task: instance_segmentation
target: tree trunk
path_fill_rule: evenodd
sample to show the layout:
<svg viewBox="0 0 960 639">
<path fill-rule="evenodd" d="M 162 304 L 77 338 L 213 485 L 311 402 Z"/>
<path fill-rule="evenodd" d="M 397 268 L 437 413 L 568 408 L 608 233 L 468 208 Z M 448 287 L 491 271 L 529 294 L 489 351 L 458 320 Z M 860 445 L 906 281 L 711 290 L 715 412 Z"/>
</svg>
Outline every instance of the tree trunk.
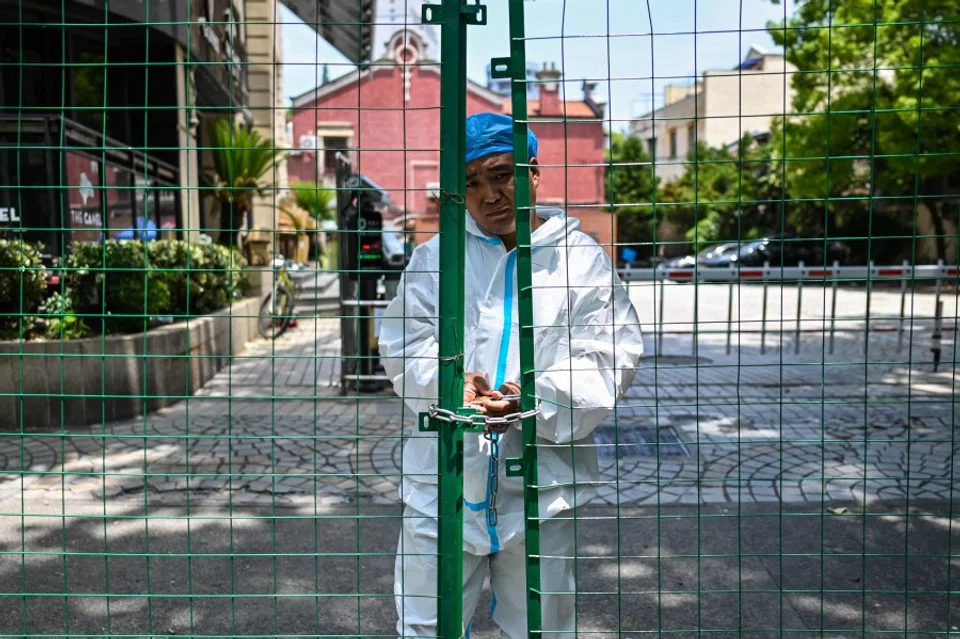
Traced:
<svg viewBox="0 0 960 639">
<path fill-rule="evenodd" d="M 943 213 L 945 201 L 941 199 L 932 201 L 928 201 L 928 208 L 931 215 L 931 219 L 936 236 L 935 241 L 937 260 L 946 260 L 947 249 L 946 238 L 946 232 Z"/>
<path fill-rule="evenodd" d="M 946 214 L 947 202 L 955 198 L 951 197 L 955 192 L 955 188 L 951 188 L 950 177 L 946 175 L 941 175 L 930 183 L 922 184 L 919 193 L 930 196 L 925 199 L 930 215 L 935 234 L 935 246 L 938 260 L 946 260 L 947 254 L 947 244 L 945 218 Z"/>
<path fill-rule="evenodd" d="M 242 225 L 244 212 L 235 202 L 222 202 L 220 216 L 220 232 L 218 236 L 218 244 L 228 247 L 239 247 L 239 232 Z"/>
</svg>

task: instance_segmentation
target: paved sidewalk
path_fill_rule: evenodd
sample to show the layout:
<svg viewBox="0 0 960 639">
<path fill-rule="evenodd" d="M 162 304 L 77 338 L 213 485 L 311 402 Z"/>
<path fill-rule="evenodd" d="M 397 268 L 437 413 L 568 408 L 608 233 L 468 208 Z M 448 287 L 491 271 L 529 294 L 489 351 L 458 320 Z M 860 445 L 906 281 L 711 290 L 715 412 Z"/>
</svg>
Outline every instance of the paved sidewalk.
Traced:
<svg viewBox="0 0 960 639">
<path fill-rule="evenodd" d="M 915 338 L 898 354 L 895 333 L 872 333 L 868 364 L 864 364 L 863 343 L 844 335 L 832 356 L 825 353 L 823 334 L 803 334 L 798 355 L 792 337 L 767 336 L 767 354 L 761 355 L 757 335 L 740 336 L 727 356 L 723 335 L 701 335 L 696 358 L 690 356 L 690 335 L 666 336 L 662 358 L 649 357 L 617 413 L 598 432 L 603 480 L 601 504 L 679 504 L 898 499 L 949 499 L 958 479 L 951 462 L 959 447 L 955 432 L 955 371 L 949 364 L 932 373 L 927 339 Z M 192 399 L 144 418 L 58 433 L 0 434 L 0 487 L 59 498 L 103 500 L 123 495 L 163 503 L 276 503 L 293 504 L 396 503 L 402 438 L 416 435 L 412 420 L 392 393 L 360 397 L 339 395 L 338 320 L 310 320 L 273 343 L 257 342 Z M 954 359 L 951 333 L 943 344 L 946 360 Z M 652 354 L 656 339 L 647 339 L 647 348 Z"/>
</svg>

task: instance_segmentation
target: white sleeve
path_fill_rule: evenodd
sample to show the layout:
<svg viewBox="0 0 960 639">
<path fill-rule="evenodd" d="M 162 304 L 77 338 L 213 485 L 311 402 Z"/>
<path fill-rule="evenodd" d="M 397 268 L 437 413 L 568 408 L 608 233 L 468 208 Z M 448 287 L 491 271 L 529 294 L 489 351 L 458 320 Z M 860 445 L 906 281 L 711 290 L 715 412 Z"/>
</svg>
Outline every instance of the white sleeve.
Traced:
<svg viewBox="0 0 960 639">
<path fill-rule="evenodd" d="M 638 315 L 625 288 L 614 271 L 605 253 L 597 244 L 598 254 L 591 259 L 580 252 L 579 258 L 589 260 L 589 266 L 579 272 L 568 293 L 570 309 L 570 357 L 551 364 L 537 376 L 536 392 L 541 401 L 541 412 L 537 421 L 538 436 L 556 443 L 567 443 L 585 438 L 614 410 L 616 403 L 633 382 L 644 349 Z"/>
<path fill-rule="evenodd" d="M 438 402 L 438 361 L 437 310 L 438 274 L 435 267 L 431 273 L 431 245 L 422 245 L 414 251 L 398 285 L 396 295 L 386 309 L 382 317 L 378 338 L 380 358 L 386 372 L 392 379 L 395 391 L 415 414 L 428 411 L 430 405 Z"/>
</svg>

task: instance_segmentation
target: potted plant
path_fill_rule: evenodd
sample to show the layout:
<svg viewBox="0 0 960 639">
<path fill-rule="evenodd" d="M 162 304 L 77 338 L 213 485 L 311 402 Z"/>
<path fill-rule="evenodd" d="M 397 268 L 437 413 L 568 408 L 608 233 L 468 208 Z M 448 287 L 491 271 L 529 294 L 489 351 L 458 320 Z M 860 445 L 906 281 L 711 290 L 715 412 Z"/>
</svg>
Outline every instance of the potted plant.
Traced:
<svg viewBox="0 0 960 639">
<path fill-rule="evenodd" d="M 300 181 L 292 184 L 291 189 L 297 206 L 307 211 L 316 222 L 318 227 L 324 223 L 335 219 L 335 212 L 332 207 L 335 200 L 335 191 L 314 182 Z M 319 242 L 319 237 L 315 237 L 310 241 L 312 257 L 319 262 L 323 262 L 323 248 Z"/>
<path fill-rule="evenodd" d="M 231 119 L 221 119 L 214 122 L 210 131 L 214 169 L 206 178 L 213 195 L 221 205 L 221 229 L 218 239 L 219 244 L 232 247 L 239 245 L 239 232 L 247 215 L 252 208 L 252 201 L 255 196 L 265 194 L 272 182 L 269 176 L 279 161 L 280 153 L 271 139 L 265 138 L 257 131 L 240 125 Z"/>
</svg>

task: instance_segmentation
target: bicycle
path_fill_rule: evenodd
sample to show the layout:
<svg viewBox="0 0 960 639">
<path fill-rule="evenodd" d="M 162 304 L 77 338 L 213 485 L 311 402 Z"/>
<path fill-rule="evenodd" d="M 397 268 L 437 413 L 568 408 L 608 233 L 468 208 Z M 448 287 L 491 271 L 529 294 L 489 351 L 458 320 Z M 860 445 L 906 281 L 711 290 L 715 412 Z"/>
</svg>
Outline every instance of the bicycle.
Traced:
<svg viewBox="0 0 960 639">
<path fill-rule="evenodd" d="M 281 257 L 272 259 L 272 265 L 275 272 L 272 292 L 267 294 L 260 307 L 258 318 L 258 328 L 260 335 L 266 339 L 277 339 L 295 322 L 294 314 L 296 295 L 296 286 L 289 274 L 286 261 Z"/>
</svg>

